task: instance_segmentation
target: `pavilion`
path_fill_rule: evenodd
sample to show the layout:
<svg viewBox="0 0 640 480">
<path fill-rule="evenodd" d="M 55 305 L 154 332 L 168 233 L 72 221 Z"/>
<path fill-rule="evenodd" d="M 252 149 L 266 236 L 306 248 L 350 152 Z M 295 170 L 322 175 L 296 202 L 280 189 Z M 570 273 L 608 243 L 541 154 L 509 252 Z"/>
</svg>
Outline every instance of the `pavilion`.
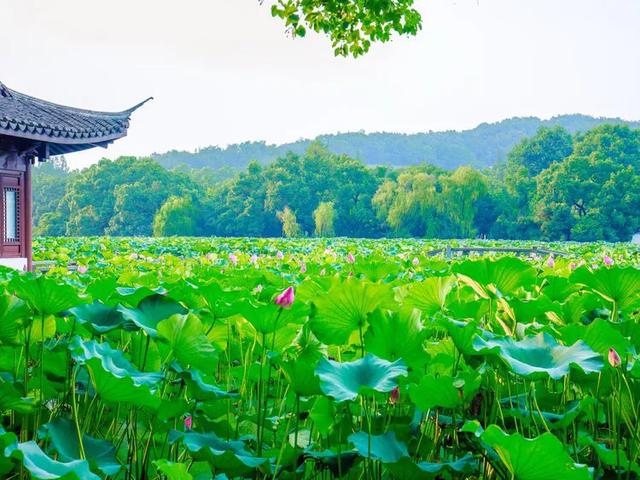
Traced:
<svg viewBox="0 0 640 480">
<path fill-rule="evenodd" d="M 85 110 L 56 104 L 17 92 L 0 83 L 0 265 L 21 269 L 32 270 L 32 203 L 31 182 L 32 168 L 36 161 L 43 162 L 51 156 L 66 154 L 96 147 L 106 148 L 112 142 L 127 135 L 131 114 L 151 98 L 127 110 L 115 113 Z"/>
</svg>

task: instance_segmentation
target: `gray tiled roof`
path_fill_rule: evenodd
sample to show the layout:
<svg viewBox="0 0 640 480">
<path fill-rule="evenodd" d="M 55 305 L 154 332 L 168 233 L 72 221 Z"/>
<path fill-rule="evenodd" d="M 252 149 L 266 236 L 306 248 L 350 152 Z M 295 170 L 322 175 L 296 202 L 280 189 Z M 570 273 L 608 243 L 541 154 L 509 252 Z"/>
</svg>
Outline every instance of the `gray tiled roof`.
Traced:
<svg viewBox="0 0 640 480">
<path fill-rule="evenodd" d="M 111 142 L 126 135 L 131 114 L 148 100 L 124 111 L 115 113 L 93 111 L 64 106 L 38 99 L 12 90 L 0 83 L 0 134 L 9 136 L 42 141 L 52 144 L 68 145 L 68 151 L 83 149 L 82 145 L 89 148 L 98 144 Z"/>
</svg>

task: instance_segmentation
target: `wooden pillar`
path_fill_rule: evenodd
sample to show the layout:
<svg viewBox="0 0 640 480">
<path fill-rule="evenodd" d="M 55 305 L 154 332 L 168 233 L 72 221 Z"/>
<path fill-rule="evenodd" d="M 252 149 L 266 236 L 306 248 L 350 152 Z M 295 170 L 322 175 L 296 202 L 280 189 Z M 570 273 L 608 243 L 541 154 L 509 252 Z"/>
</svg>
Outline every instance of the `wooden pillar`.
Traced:
<svg viewBox="0 0 640 480">
<path fill-rule="evenodd" d="M 26 168 L 24 176 L 25 219 L 25 250 L 27 261 L 27 270 L 32 272 L 32 176 L 31 178 L 32 170 L 32 164 L 30 159 L 26 159 Z"/>
</svg>

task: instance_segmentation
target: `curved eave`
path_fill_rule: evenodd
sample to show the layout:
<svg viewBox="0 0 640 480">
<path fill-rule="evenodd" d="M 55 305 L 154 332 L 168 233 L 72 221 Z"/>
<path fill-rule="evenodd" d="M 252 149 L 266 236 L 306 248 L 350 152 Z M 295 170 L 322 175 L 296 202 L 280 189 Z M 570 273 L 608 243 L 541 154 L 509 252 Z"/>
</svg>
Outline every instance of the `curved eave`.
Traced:
<svg viewBox="0 0 640 480">
<path fill-rule="evenodd" d="M 70 145 L 87 145 L 87 149 L 102 143 L 109 143 L 126 136 L 127 134 L 127 130 L 109 135 L 83 138 L 75 138 L 55 137 L 48 135 L 18 131 L 11 129 L 0 129 L 0 134 L 9 137 L 19 138 L 36 141 L 45 142 L 49 144 Z"/>
</svg>

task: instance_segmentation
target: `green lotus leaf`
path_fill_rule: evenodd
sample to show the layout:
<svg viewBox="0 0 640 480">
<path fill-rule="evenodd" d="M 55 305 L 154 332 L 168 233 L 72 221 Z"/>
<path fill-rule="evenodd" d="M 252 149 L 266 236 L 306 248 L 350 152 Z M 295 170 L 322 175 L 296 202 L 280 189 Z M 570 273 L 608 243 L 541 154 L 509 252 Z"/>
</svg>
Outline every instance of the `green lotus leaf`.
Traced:
<svg viewBox="0 0 640 480">
<path fill-rule="evenodd" d="M 314 373 L 318 363 L 318 359 L 313 356 L 309 356 L 309 358 L 298 358 L 278 361 L 278 364 L 282 370 L 285 378 L 293 392 L 301 396 L 311 396 L 321 394 L 320 386 L 318 378 Z"/>
<path fill-rule="evenodd" d="M 10 284 L 11 291 L 17 296 L 23 300 L 34 310 L 40 314 L 45 315 L 51 315 L 59 313 L 68 309 L 80 303 L 80 300 L 76 291 L 71 285 L 57 281 L 50 277 L 39 275 L 25 274 L 13 278 Z"/>
<path fill-rule="evenodd" d="M 415 462 L 409 458 L 405 457 L 401 458 L 397 463 L 387 465 L 386 467 L 392 474 L 394 479 L 401 480 L 425 480 L 437 478 L 445 478 L 443 474 L 449 474 L 452 478 L 456 478 L 457 473 L 461 478 L 465 478 L 477 472 L 478 468 L 478 462 L 470 453 L 463 457 L 449 462 L 436 463 L 426 462 Z"/>
<path fill-rule="evenodd" d="M 160 404 L 160 397 L 154 394 L 156 386 L 163 377 L 162 373 L 152 372 L 142 372 L 136 369 L 124 356 L 123 352 L 111 348 L 108 343 L 98 343 L 94 341 L 83 341 L 76 336 L 71 343 L 72 355 L 76 361 L 87 366 L 96 392 L 107 402 L 124 402 L 157 409 Z"/>
<path fill-rule="evenodd" d="M 193 476 L 189 472 L 189 465 L 184 463 L 178 463 L 169 461 L 165 459 L 161 459 L 153 462 L 159 472 L 160 472 L 166 476 L 167 480 L 193 480 Z"/>
<path fill-rule="evenodd" d="M 18 444 L 17 449 L 13 451 L 12 456 L 21 460 L 23 465 L 30 473 L 33 479 L 50 480 L 54 479 L 69 480 L 100 480 L 99 476 L 90 471 L 89 464 L 86 460 L 77 460 L 66 462 L 57 461 L 49 457 L 43 452 L 35 441 L 29 441 L 27 442 Z"/>
<path fill-rule="evenodd" d="M 124 324 L 125 320 L 121 312 L 115 307 L 111 307 L 100 302 L 95 302 L 91 304 L 84 304 L 70 309 L 69 312 L 73 316 L 93 333 L 102 334 L 118 328 Z"/>
<path fill-rule="evenodd" d="M 561 345 L 550 335 L 546 332 L 517 341 L 510 337 L 498 337 L 487 332 L 483 332 L 487 339 L 477 335 L 473 341 L 473 346 L 477 353 L 498 355 L 502 360 L 508 364 L 514 373 L 525 377 L 544 378 L 548 376 L 556 380 L 568 374 L 572 366 L 580 368 L 586 374 L 600 372 L 603 366 L 602 357 L 582 341 L 578 341 L 569 347 Z"/>
<path fill-rule="evenodd" d="M 222 471 L 231 477 L 238 477 L 255 471 L 269 462 L 269 460 L 265 458 L 256 457 L 246 450 L 243 441 L 225 441 L 219 438 L 213 433 L 204 434 L 195 432 L 179 432 L 174 430 L 170 432 L 169 441 L 172 445 L 177 442 L 181 442 L 194 457 L 199 460 L 206 460 L 216 469 Z"/>
<path fill-rule="evenodd" d="M 442 323 L 444 327 L 448 332 L 451 338 L 459 352 L 465 355 L 471 355 L 475 354 L 473 343 L 474 338 L 481 333 L 481 330 L 476 322 L 472 321 L 468 322 L 461 321 L 445 318 Z"/>
<path fill-rule="evenodd" d="M 152 337 L 156 337 L 158 323 L 176 314 L 184 314 L 188 312 L 183 306 L 174 300 L 166 297 L 162 295 L 154 294 L 143 299 L 136 308 L 130 308 L 122 306 L 118 307 L 124 318 L 132 322 Z"/>
<path fill-rule="evenodd" d="M 208 383 L 208 379 L 204 378 L 199 370 L 191 369 L 189 371 L 182 374 L 189 389 L 190 395 L 199 400 L 212 400 L 219 399 L 234 398 L 238 396 L 236 393 L 230 393 L 219 388 L 212 383 Z"/>
<path fill-rule="evenodd" d="M 28 317 L 30 313 L 28 308 L 24 302 L 16 297 L 3 291 L 0 295 L 0 324 L 0 345 L 5 344 L 15 344 L 17 340 L 19 323 L 20 320 Z"/>
<path fill-rule="evenodd" d="M 593 448 L 600 461 L 605 465 L 609 467 L 614 471 L 620 466 L 621 471 L 625 471 L 629 470 L 637 475 L 640 475 L 640 465 L 636 462 L 630 462 L 625 450 L 619 447 L 619 451 L 609 448 L 605 445 L 594 440 L 589 436 L 585 434 L 579 435 L 579 441 L 580 445 L 585 445 Z"/>
<path fill-rule="evenodd" d="M 57 459 L 66 462 L 81 459 L 78 437 L 73 424 L 70 420 L 64 418 L 60 418 L 41 427 L 41 437 L 49 441 L 51 445 L 58 455 Z M 105 475 L 111 476 L 115 475 L 124 468 L 117 460 L 115 447 L 111 442 L 94 438 L 83 434 L 82 441 L 86 458 L 91 466 L 99 470 Z"/>
<path fill-rule="evenodd" d="M 336 284 L 326 293 L 314 300 L 317 310 L 310 320 L 310 328 L 319 340 L 328 345 L 343 345 L 348 341 L 351 333 L 360 328 L 364 329 L 367 315 L 379 307 L 383 307 L 393 300 L 391 288 L 385 284 L 376 284 L 365 281 L 349 278 L 343 282 Z"/>
<path fill-rule="evenodd" d="M 423 376 L 419 384 L 410 385 L 409 390 L 409 395 L 412 401 L 420 410 L 425 411 L 435 407 L 439 407 L 452 409 L 461 406 L 464 402 L 469 400 L 475 395 L 479 388 L 481 381 L 481 377 L 476 371 L 461 372 L 456 378 L 447 375 L 435 376 L 430 374 Z"/>
<path fill-rule="evenodd" d="M 211 373 L 215 370 L 217 362 L 217 352 L 213 345 L 206 336 L 201 321 L 197 316 L 193 314 L 182 315 L 177 314 L 161 321 L 157 325 L 157 333 L 159 338 L 167 341 L 170 347 L 172 356 L 176 358 L 184 367 L 191 366 L 200 370 L 206 373 Z"/>
<path fill-rule="evenodd" d="M 409 307 L 418 309 L 427 316 L 429 316 L 439 311 L 444 311 L 447 298 L 452 289 L 455 282 L 455 277 L 448 276 L 446 277 L 439 277 L 427 277 L 424 281 L 411 284 L 404 299 L 404 304 Z"/>
<path fill-rule="evenodd" d="M 354 465 L 358 457 L 358 453 L 351 451 L 335 452 L 331 450 L 315 451 L 307 449 L 305 452 L 305 457 L 311 458 L 324 469 L 328 469 L 330 471 L 334 478 L 342 478 Z"/>
<path fill-rule="evenodd" d="M 588 287 L 608 301 L 613 302 L 616 308 L 624 312 L 629 312 L 640 306 L 640 270 L 633 267 L 622 267 L 617 266 L 606 268 L 600 268 L 594 271 L 590 270 L 586 267 L 580 267 L 573 272 L 570 278 L 573 282 L 582 284 Z"/>
<path fill-rule="evenodd" d="M 367 432 L 362 431 L 351 434 L 348 438 L 349 442 L 353 444 L 360 456 L 377 460 L 384 464 L 395 463 L 401 459 L 409 457 L 407 446 L 403 443 L 397 440 L 395 432 L 388 431 L 381 435 L 369 435 Z"/>
<path fill-rule="evenodd" d="M 336 413 L 333 401 L 329 398 L 324 396 L 320 396 L 315 401 L 313 406 L 310 411 L 309 416 L 314 423 L 316 428 L 321 435 L 328 435 L 335 424 L 335 417 Z"/>
<path fill-rule="evenodd" d="M 379 392 L 389 392 L 397 386 L 397 378 L 408 375 L 407 368 L 401 359 L 391 362 L 377 357 L 369 353 L 364 357 L 355 361 L 340 363 L 322 358 L 314 373 L 320 378 L 320 387 L 325 394 L 333 398 L 338 402 L 342 402 L 356 399 L 358 395 L 372 390 Z"/>
<path fill-rule="evenodd" d="M 10 432 L 6 432 L 0 425 L 0 475 L 5 475 L 12 471 L 14 467 L 14 464 L 10 457 L 12 451 L 16 449 L 18 444 L 16 435 Z"/>
<path fill-rule="evenodd" d="M 133 307 L 137 306 L 146 298 L 154 296 L 163 296 L 167 294 L 167 290 L 163 287 L 159 287 L 152 289 L 142 286 L 137 287 L 117 287 L 114 295 L 111 291 L 111 300 L 116 303 L 120 302 Z"/>
<path fill-rule="evenodd" d="M 364 337 L 366 350 L 381 358 L 392 361 L 402 358 L 408 364 L 419 369 L 428 359 L 423 346 L 425 334 L 418 310 L 414 310 L 410 312 L 393 312 L 377 309 L 368 316 L 369 326 Z"/>
<path fill-rule="evenodd" d="M 486 258 L 479 260 L 467 260 L 452 266 L 452 270 L 482 298 L 511 294 L 521 287 L 529 287 L 535 283 L 536 271 L 527 263 L 515 257 L 503 257 L 497 260 L 493 260 Z"/>
<path fill-rule="evenodd" d="M 563 341 L 569 345 L 579 340 L 583 341 L 596 352 L 604 356 L 607 355 L 610 348 L 614 348 L 620 355 L 627 353 L 634 353 L 634 349 L 629 339 L 624 336 L 619 330 L 615 328 L 615 324 L 603 319 L 597 319 L 588 325 L 578 324 L 568 325 L 560 329 Z"/>
<path fill-rule="evenodd" d="M 6 382 L 0 377 L 0 411 L 9 410 L 13 410 L 19 413 L 27 414 L 32 412 L 37 404 L 35 399 L 30 397 L 22 397 L 20 393 L 13 384 Z"/>
<path fill-rule="evenodd" d="M 552 433 L 545 433 L 533 439 L 528 439 L 517 433 L 510 435 L 505 433 L 497 425 L 490 425 L 485 431 L 480 434 L 480 439 L 488 446 L 495 451 L 513 478 L 520 480 L 547 480 L 556 478 L 566 480 L 592 480 L 592 475 L 586 466 L 577 465 L 565 450 L 563 444 Z"/>
</svg>

